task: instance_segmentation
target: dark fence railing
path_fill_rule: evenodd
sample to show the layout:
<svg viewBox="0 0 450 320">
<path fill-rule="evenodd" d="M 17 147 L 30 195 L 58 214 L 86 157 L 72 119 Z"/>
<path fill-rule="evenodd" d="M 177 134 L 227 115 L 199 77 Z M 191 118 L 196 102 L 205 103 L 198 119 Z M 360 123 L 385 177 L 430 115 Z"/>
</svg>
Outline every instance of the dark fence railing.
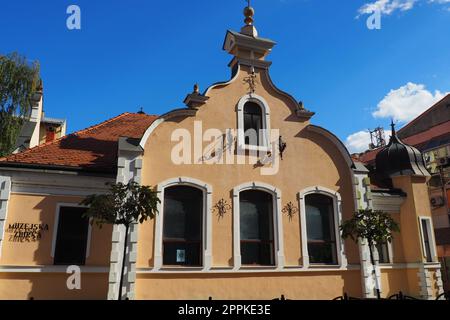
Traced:
<svg viewBox="0 0 450 320">
<path fill-rule="evenodd" d="M 382 300 L 423 300 L 418 298 L 407 295 L 405 295 L 401 290 L 400 292 L 392 295 L 387 298 L 379 299 Z M 379 300 L 375 298 L 357 298 L 349 296 L 347 293 L 343 293 L 345 295 L 334 298 L 333 300 L 341 300 L 345 301 L 354 300 Z M 450 291 L 442 293 L 438 296 L 437 296 L 435 300 L 445 300 L 450 301 Z"/>
</svg>

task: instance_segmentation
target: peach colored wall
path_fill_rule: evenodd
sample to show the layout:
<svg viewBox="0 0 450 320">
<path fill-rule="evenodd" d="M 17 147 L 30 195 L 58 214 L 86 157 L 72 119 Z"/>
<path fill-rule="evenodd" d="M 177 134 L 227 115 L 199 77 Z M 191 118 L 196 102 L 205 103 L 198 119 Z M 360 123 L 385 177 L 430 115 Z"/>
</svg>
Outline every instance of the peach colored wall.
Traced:
<svg viewBox="0 0 450 320">
<path fill-rule="evenodd" d="M 0 260 L 0 264 L 4 266 L 22 266 L 53 265 L 53 258 L 51 257 L 52 245 L 55 228 L 55 216 L 58 203 L 72 204 L 77 205 L 82 199 L 78 197 L 11 194 L 7 217 L 6 226 L 16 222 L 38 224 L 48 224 L 50 230 L 42 232 L 42 237 L 40 241 L 34 242 L 9 242 L 9 233 L 5 233 L 5 242 L 3 243 L 2 254 Z M 109 266 L 109 261 L 111 246 L 111 235 L 112 229 L 110 226 L 106 226 L 101 229 L 93 225 L 90 244 L 90 254 L 85 265 L 96 266 Z"/>
<path fill-rule="evenodd" d="M 426 186 L 427 178 L 423 177 L 416 177 L 402 176 L 393 179 L 394 186 L 400 188 L 408 195 L 401 207 L 400 219 L 401 223 L 401 233 L 405 262 L 425 262 L 422 251 L 422 243 L 419 222 L 419 216 L 431 217 L 431 210 L 429 202 L 427 184 Z"/>
<path fill-rule="evenodd" d="M 61 273 L 0 273 L 0 300 L 26 300 L 32 298 L 36 300 L 67 300 L 71 299 L 80 300 L 102 300 L 106 299 L 108 287 L 108 274 L 81 274 L 81 290 L 68 290 L 66 282 L 69 275 Z"/>
<path fill-rule="evenodd" d="M 328 300 L 341 296 L 345 292 L 352 296 L 361 297 L 360 275 L 359 270 L 341 272 L 304 272 L 300 273 L 254 274 L 188 274 L 184 275 L 138 274 L 136 289 L 136 298 L 147 300 L 159 299 L 166 300 L 174 299 L 201 300 L 206 300 L 210 297 L 216 300 L 221 299 L 226 300 L 235 299 L 240 300 L 257 299 L 268 300 L 279 298 L 283 295 L 288 299 L 306 299 L 315 300 L 319 299 Z"/>
<path fill-rule="evenodd" d="M 257 71 L 257 81 L 256 94 L 263 97 L 270 105 L 271 129 L 279 129 L 288 146 L 278 174 L 270 176 L 261 176 L 259 167 L 255 169 L 252 165 L 174 165 L 171 160 L 171 150 L 178 142 L 171 142 L 171 134 L 175 129 L 184 128 L 193 134 L 194 121 L 203 121 L 203 132 L 211 128 L 216 128 L 224 132 L 228 128 L 235 129 L 237 125 L 237 117 L 236 106 L 241 97 L 248 93 L 248 86 L 244 82 L 248 69 L 244 68 L 231 84 L 212 89 L 208 94 L 210 98 L 206 105 L 202 106 L 195 117 L 172 119 L 161 124 L 153 133 L 146 145 L 143 161 L 142 181 L 144 185 L 154 186 L 168 179 L 179 177 L 190 177 L 209 183 L 213 188 L 213 205 L 223 198 L 232 205 L 231 193 L 233 188 L 243 183 L 255 181 L 266 183 L 278 188 L 282 191 L 282 207 L 291 202 L 299 207 L 297 196 L 299 191 L 312 186 L 322 186 L 338 192 L 342 195 L 344 218 L 349 218 L 354 210 L 353 192 L 350 171 L 343 157 L 336 146 L 321 135 L 305 130 L 309 122 L 302 122 L 295 114 L 295 106 L 287 97 L 276 92 L 268 82 L 263 71 Z M 228 211 L 224 218 L 213 217 L 213 249 L 213 266 L 229 266 L 232 262 L 232 211 Z M 285 265 L 298 265 L 302 262 L 299 214 L 295 214 L 292 220 L 283 214 Z M 150 223 L 141 227 L 138 256 L 138 267 L 152 267 L 153 227 Z M 347 240 L 346 245 L 349 263 L 359 263 L 357 245 Z M 203 143 L 205 147 L 210 143 Z"/>
<path fill-rule="evenodd" d="M 409 284 L 407 274 L 404 269 L 382 269 L 380 273 L 381 273 L 381 281 L 383 296 L 385 298 L 389 297 L 395 294 L 398 294 L 401 290 L 405 294 L 409 295 L 413 293 L 409 291 Z"/>
</svg>

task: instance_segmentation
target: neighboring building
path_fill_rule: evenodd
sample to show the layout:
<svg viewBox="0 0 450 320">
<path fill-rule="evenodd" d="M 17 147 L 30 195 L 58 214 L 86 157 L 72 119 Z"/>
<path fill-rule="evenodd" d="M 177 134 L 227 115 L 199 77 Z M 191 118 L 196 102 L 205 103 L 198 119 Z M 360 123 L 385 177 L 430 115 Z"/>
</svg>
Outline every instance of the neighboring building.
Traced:
<svg viewBox="0 0 450 320">
<path fill-rule="evenodd" d="M 367 168 L 352 159 L 342 142 L 327 130 L 310 123 L 314 113 L 307 110 L 290 95 L 277 88 L 269 77 L 270 62 L 265 60 L 276 43 L 259 37 L 253 24 L 253 8 L 246 7 L 246 24 L 239 32 L 227 31 L 223 48 L 234 57 L 230 63 L 232 80 L 212 85 L 203 94 L 196 88 L 184 101 L 188 108 L 174 110 L 161 116 L 126 113 L 103 123 L 52 142 L 0 160 L 0 299 L 116 299 L 118 295 L 125 230 L 117 226 L 98 229 L 81 216 L 85 209 L 78 204 L 86 195 L 106 192 L 105 182 L 134 182 L 156 187 L 161 201 L 155 220 L 132 226 L 127 245 L 123 298 L 142 299 L 271 299 L 284 295 L 290 299 L 332 299 L 345 293 L 359 297 L 374 297 L 377 282 L 384 297 L 400 292 L 431 300 L 442 292 L 442 281 L 433 233 L 430 204 L 426 196 L 429 176 L 423 166 L 423 159 L 405 158 L 405 152 L 417 152 L 396 141 L 400 152 L 378 159 L 383 164 L 395 161 L 399 166 L 378 172 L 385 186 L 372 189 Z M 376 272 L 373 276 L 368 245 L 363 242 L 343 241 L 339 234 L 339 225 L 357 210 L 365 208 L 383 209 L 391 214 L 401 227 L 392 244 L 376 246 Z M 66 283 L 68 265 L 81 265 L 82 277 L 81 290 L 69 290 Z"/>
<path fill-rule="evenodd" d="M 405 142 L 419 149 L 423 154 L 426 162 L 427 168 L 431 175 L 429 182 L 429 195 L 432 211 L 439 256 L 442 264 L 443 273 L 443 277 L 446 289 L 450 291 L 450 94 L 449 94 L 405 126 L 398 132 L 398 136 Z M 369 167 L 375 167 L 375 158 L 380 149 L 368 151 L 356 157 Z"/>
<path fill-rule="evenodd" d="M 66 121 L 61 119 L 46 118 L 43 109 L 43 89 L 42 82 L 37 91 L 32 98 L 32 108 L 30 117 L 23 126 L 16 143 L 16 150 L 12 153 L 17 153 L 36 146 L 53 141 L 62 137 L 66 134 Z"/>
</svg>

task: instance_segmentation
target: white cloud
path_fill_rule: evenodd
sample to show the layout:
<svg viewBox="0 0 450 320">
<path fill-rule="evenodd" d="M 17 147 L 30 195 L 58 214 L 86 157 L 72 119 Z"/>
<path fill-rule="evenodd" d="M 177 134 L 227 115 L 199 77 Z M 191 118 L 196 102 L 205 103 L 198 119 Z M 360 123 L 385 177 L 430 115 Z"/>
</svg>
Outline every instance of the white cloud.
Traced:
<svg viewBox="0 0 450 320">
<path fill-rule="evenodd" d="M 396 11 L 407 11 L 412 9 L 418 0 L 378 0 L 374 2 L 367 3 L 358 9 L 359 16 L 367 14 L 371 14 L 378 10 L 385 15 L 390 15 Z"/>
<path fill-rule="evenodd" d="M 369 149 L 369 145 L 370 145 L 372 141 L 371 140 L 369 131 L 359 131 L 347 137 L 345 144 L 347 148 L 351 154 L 356 153 L 360 153 L 365 151 Z M 388 143 L 391 135 L 391 129 L 384 129 L 385 134 L 384 138 L 385 138 L 386 143 Z"/>
<path fill-rule="evenodd" d="M 378 103 L 377 110 L 372 115 L 376 118 L 392 118 L 396 121 L 399 121 L 404 123 L 412 120 L 445 96 L 445 94 L 435 90 L 434 94 L 426 89 L 425 85 L 412 83 L 411 82 L 395 90 L 392 90 L 386 95 L 382 101 Z"/>
<path fill-rule="evenodd" d="M 370 142 L 370 135 L 368 131 L 360 131 L 358 132 L 353 134 L 347 137 L 345 144 L 350 153 L 359 153 L 364 151 L 368 149 Z"/>
<path fill-rule="evenodd" d="M 443 98 L 447 93 L 443 93 L 439 91 L 431 92 L 426 89 L 425 85 L 421 84 L 409 83 L 397 89 L 392 90 L 378 103 L 376 111 L 371 114 L 375 118 L 393 118 L 395 122 L 406 123 L 412 120 Z M 359 131 L 347 137 L 345 144 L 351 153 L 359 153 L 367 150 L 371 141 L 369 131 Z M 385 134 L 386 142 L 389 142 L 390 133 L 390 129 L 385 129 Z"/>
<path fill-rule="evenodd" d="M 413 9 L 417 2 L 426 2 L 432 4 L 438 4 L 445 5 L 450 4 L 450 0 L 377 0 L 373 2 L 368 2 L 358 9 L 358 17 L 365 15 L 369 15 L 373 13 L 378 10 L 384 15 L 390 15 L 397 11 L 407 11 Z M 450 7 L 446 8 L 450 10 Z"/>
</svg>

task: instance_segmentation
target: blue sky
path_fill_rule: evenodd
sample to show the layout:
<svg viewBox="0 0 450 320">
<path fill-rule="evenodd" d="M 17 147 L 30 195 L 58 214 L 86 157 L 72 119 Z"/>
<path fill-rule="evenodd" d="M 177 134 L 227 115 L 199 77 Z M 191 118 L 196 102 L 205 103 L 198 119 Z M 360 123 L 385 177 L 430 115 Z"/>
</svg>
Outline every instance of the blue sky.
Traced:
<svg viewBox="0 0 450 320">
<path fill-rule="evenodd" d="M 28 0 L 1 0 L 0 39 L 0 54 L 18 51 L 32 60 L 40 60 L 45 89 L 45 111 L 48 116 L 68 119 L 69 132 L 84 128 L 127 111 L 136 112 L 142 106 L 147 113 L 160 114 L 181 106 L 183 99 L 197 81 L 203 89 L 212 83 L 228 79 L 230 74 L 227 64 L 231 57 L 221 50 L 226 29 L 239 30 L 243 23 L 244 0 L 187 1 L 103 0 L 42 1 Z M 362 131 L 380 125 L 387 128 L 392 116 L 401 124 L 424 110 L 450 90 L 450 0 L 252 0 L 256 11 L 255 24 L 261 36 L 275 40 L 277 45 L 268 59 L 272 61 L 271 75 L 276 85 L 304 102 L 306 107 L 316 112 L 313 123 L 325 127 L 338 135 L 354 152 L 363 149 L 368 135 Z M 382 13 L 380 30 L 369 30 L 366 25 L 365 5 L 376 2 Z M 66 25 L 66 8 L 74 3 L 81 8 L 81 30 L 67 30 Z"/>
</svg>

